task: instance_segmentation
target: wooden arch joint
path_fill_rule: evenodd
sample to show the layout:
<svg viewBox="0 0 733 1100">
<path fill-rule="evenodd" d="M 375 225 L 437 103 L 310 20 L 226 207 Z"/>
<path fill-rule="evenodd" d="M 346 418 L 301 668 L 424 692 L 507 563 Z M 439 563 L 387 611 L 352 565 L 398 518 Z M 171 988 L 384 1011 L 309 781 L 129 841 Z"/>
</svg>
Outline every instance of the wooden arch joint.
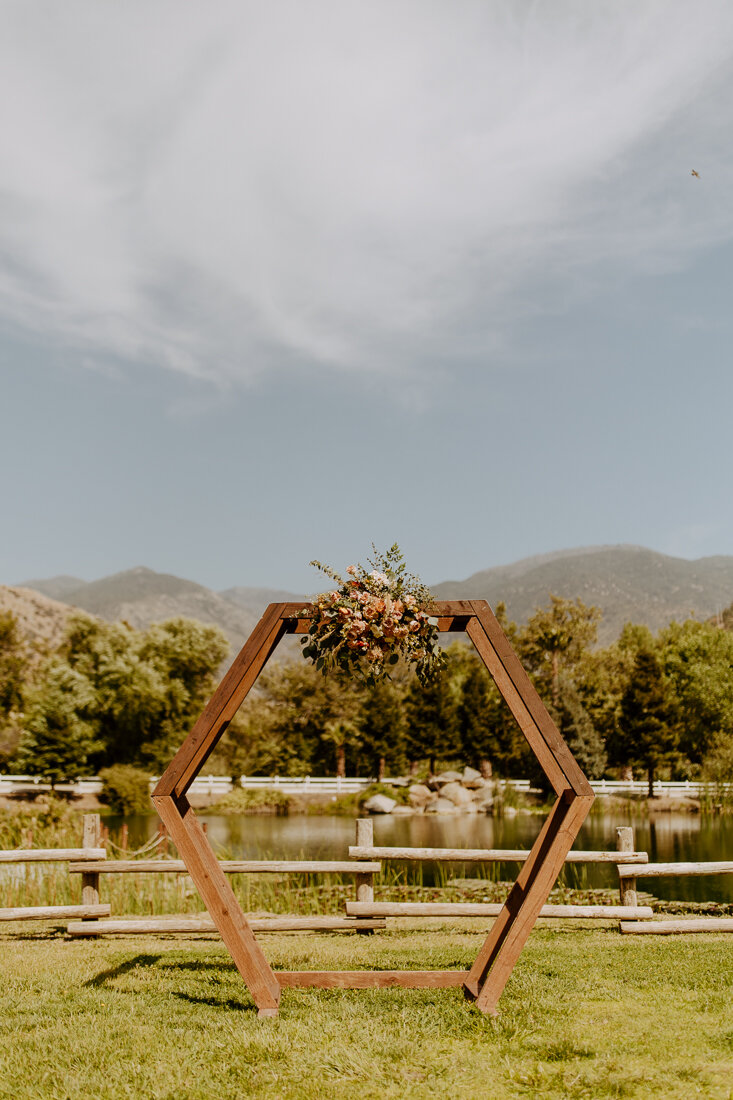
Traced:
<svg viewBox="0 0 733 1100">
<path fill-rule="evenodd" d="M 449 601 L 436 604 L 441 632 L 466 632 L 505 700 L 555 792 L 557 799 L 470 971 L 465 972 L 273 972 L 185 795 L 281 639 L 287 634 L 302 634 L 308 631 L 308 618 L 298 618 L 303 604 L 271 603 L 161 778 L 153 794 L 153 802 L 257 1006 L 260 1016 L 277 1015 L 282 987 L 363 988 L 377 985 L 411 987 L 445 987 L 459 985 L 484 1013 L 496 1014 L 497 1002 L 592 803 L 594 792 L 551 718 L 488 604 L 484 601 Z"/>
</svg>

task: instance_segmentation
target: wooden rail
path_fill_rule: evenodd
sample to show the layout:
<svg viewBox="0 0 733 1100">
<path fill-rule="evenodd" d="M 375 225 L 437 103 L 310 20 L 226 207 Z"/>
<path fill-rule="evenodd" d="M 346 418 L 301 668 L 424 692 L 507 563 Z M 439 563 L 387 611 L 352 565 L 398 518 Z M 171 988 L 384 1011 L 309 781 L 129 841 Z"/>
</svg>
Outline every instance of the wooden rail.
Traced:
<svg viewBox="0 0 733 1100">
<path fill-rule="evenodd" d="M 0 864 L 6 864 L 40 862 L 78 862 L 101 861 L 106 859 L 106 850 L 102 848 L 70 848 L 68 849 L 20 849 L 0 852 Z"/>
<path fill-rule="evenodd" d="M 661 877 L 733 874 L 733 861 L 713 861 L 715 862 L 657 863 L 631 869 L 624 867 L 619 867 L 619 876 L 623 879 L 628 877 L 643 878 Z"/>
<path fill-rule="evenodd" d="M 67 862 L 82 873 L 82 903 L 78 905 L 28 906 L 0 908 L 0 921 L 55 920 L 65 920 L 75 917 L 87 920 L 108 917 L 111 910 L 109 904 L 101 904 L 99 897 L 99 875 L 92 868 L 104 865 L 106 850 L 99 844 L 101 835 L 100 818 L 98 814 L 84 814 L 82 848 L 52 849 L 19 849 L 0 852 L 0 864 L 15 864 Z"/>
<path fill-rule="evenodd" d="M 93 937 L 101 935 L 176 934 L 209 933 L 219 933 L 211 917 L 183 916 L 138 919 L 134 918 L 71 922 L 67 927 L 68 934 L 74 937 Z M 274 916 L 265 918 L 249 917 L 247 922 L 255 932 L 332 931 L 358 931 L 384 929 L 387 923 L 382 917 L 366 920 L 335 916 Z"/>
<path fill-rule="evenodd" d="M 423 848 L 396 847 L 350 846 L 348 855 L 354 859 L 366 859 L 412 861 L 457 862 L 525 862 L 530 854 L 530 850 Z M 593 851 L 571 850 L 565 857 L 565 863 L 645 864 L 648 860 L 647 852 Z"/>
<path fill-rule="evenodd" d="M 35 906 L 29 906 L 5 908 L 0 908 L 0 921 L 53 920 L 64 920 L 75 917 L 80 918 L 100 918 L 109 917 L 111 909 L 109 904 L 88 905 L 71 905 Z"/>
<path fill-rule="evenodd" d="M 677 934 L 720 932 L 733 933 L 733 918 L 723 918 L 705 917 L 703 918 L 690 918 L 679 920 L 657 920 L 648 922 L 624 921 L 620 922 L 620 932 L 627 934 L 660 934 L 664 935 Z"/>
<path fill-rule="evenodd" d="M 315 874 L 334 873 L 353 874 L 356 870 L 360 874 L 372 875 L 380 871 L 382 865 L 378 862 L 366 862 L 356 865 L 352 862 L 344 861 L 231 860 L 218 860 L 219 867 L 226 873 L 245 873 L 249 874 L 266 873 L 284 873 Z M 92 863 L 70 863 L 70 872 L 87 872 L 92 871 L 98 874 L 162 873 L 188 874 L 185 864 L 182 860 L 151 859 L 145 860 L 132 860 L 101 861 Z"/>
<path fill-rule="evenodd" d="M 363 903 L 346 901 L 347 916 L 359 917 L 497 917 L 503 904 L 462 902 L 458 903 L 423 902 L 376 902 Z M 626 918 L 644 919 L 653 917 L 653 910 L 646 906 L 580 905 L 545 904 L 540 911 L 540 917 L 565 919 L 572 918 L 619 919 Z"/>
</svg>

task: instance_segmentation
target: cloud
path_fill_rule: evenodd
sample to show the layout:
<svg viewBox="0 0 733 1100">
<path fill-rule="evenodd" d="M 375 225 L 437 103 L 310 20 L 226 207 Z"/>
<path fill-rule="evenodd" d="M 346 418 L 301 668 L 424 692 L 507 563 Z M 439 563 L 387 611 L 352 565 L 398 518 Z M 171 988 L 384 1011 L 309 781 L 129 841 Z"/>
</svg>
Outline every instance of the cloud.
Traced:
<svg viewBox="0 0 733 1100">
<path fill-rule="evenodd" d="M 4 319 L 91 356 L 153 364 L 220 382 L 249 381 L 280 364 L 406 374 L 450 361 L 481 362 L 500 340 L 506 325 L 537 308 L 538 285 L 571 293 L 615 270 L 653 271 L 681 265 L 693 251 L 731 237 L 729 202 L 733 173 L 729 139 L 733 109 L 728 67 L 733 51 L 733 8 L 726 2 L 558 2 L 430 3 L 423 0 L 224 2 L 197 6 L 159 0 L 124 5 L 25 3 L 6 4 L 0 56 L 0 104 L 4 164 L 0 182 L 0 292 Z"/>
</svg>

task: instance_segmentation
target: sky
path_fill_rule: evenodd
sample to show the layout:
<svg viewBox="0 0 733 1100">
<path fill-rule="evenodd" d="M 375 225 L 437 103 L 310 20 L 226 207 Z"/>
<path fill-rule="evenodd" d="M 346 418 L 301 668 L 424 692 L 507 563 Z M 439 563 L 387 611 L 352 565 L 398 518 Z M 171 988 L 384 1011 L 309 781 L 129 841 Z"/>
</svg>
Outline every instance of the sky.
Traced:
<svg viewBox="0 0 733 1100">
<path fill-rule="evenodd" d="M 312 557 L 341 568 L 397 541 L 413 570 L 431 584 L 562 547 L 628 543 L 687 558 L 733 553 L 730 422 L 733 405 L 733 6 L 726 0 L 506 0 L 339 0 L 232 2 L 6 0 L 0 13 L 0 501 L 0 584 L 67 573 L 88 580 L 141 564 L 222 589 L 236 584 L 313 591 Z"/>
</svg>

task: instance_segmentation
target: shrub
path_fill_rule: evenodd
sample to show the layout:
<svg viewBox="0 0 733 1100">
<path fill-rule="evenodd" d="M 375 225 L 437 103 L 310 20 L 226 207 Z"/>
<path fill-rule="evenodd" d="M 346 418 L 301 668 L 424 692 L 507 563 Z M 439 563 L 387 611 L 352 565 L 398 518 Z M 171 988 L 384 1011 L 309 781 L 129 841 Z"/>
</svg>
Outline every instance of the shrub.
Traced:
<svg viewBox="0 0 733 1100">
<path fill-rule="evenodd" d="M 152 809 L 148 773 L 131 765 L 118 764 L 102 770 L 100 776 L 103 782 L 103 789 L 100 795 L 100 800 L 108 804 L 114 812 L 124 814 L 149 813 Z"/>
<path fill-rule="evenodd" d="M 236 787 L 217 802 L 206 809 L 205 813 L 217 815 L 227 815 L 269 813 L 285 815 L 289 812 L 290 800 L 288 796 L 277 790 L 269 788 L 244 789 Z"/>
</svg>

